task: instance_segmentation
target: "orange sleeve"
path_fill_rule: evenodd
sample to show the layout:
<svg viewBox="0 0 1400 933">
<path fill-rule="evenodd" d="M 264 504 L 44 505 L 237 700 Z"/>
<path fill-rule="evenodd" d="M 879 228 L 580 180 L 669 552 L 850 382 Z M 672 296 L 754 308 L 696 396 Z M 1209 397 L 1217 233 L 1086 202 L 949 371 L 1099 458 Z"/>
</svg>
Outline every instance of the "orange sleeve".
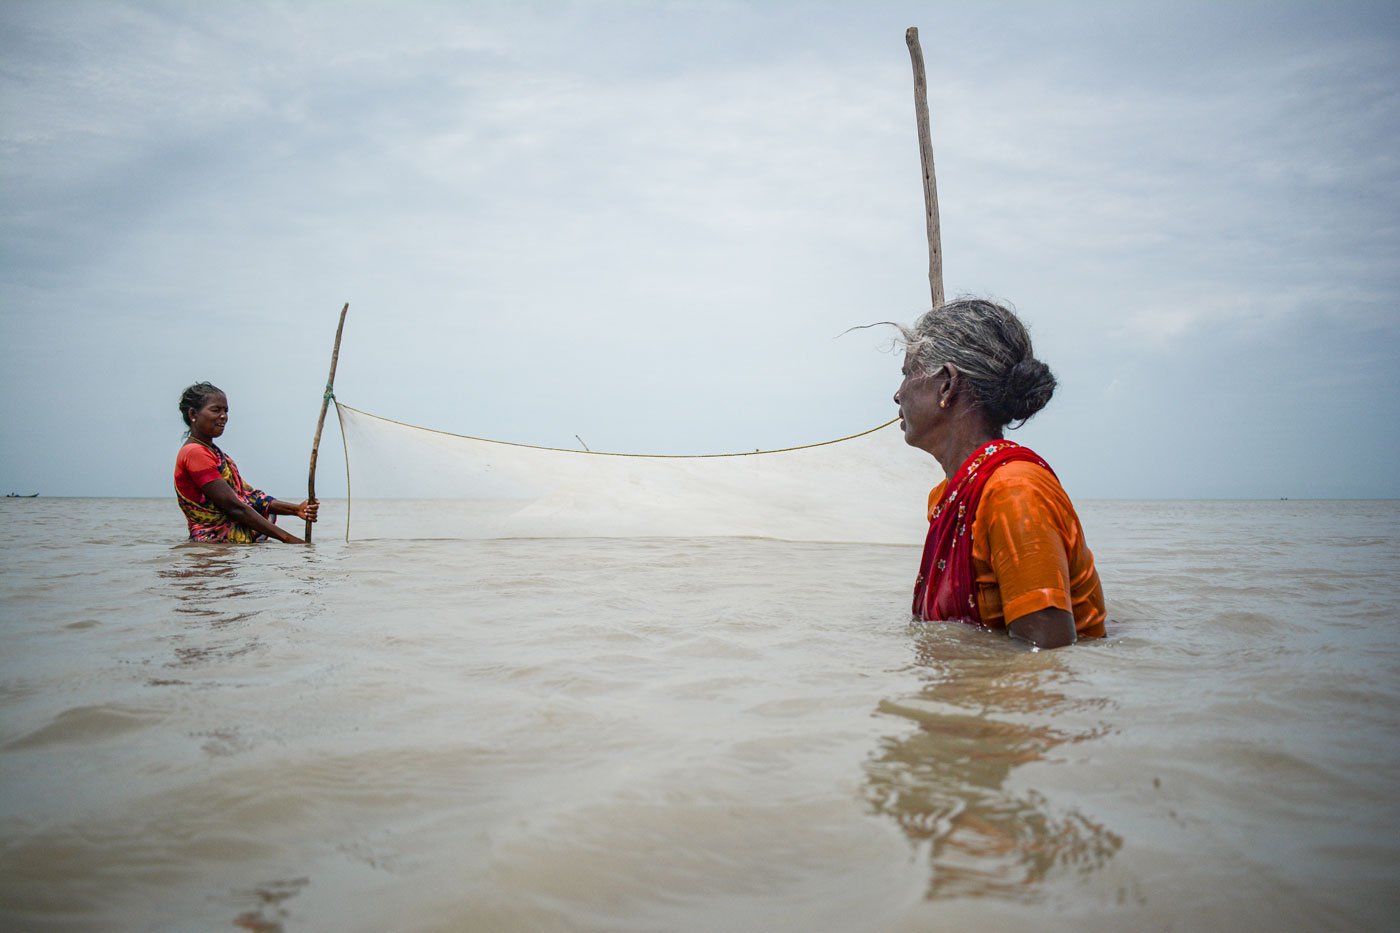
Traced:
<svg viewBox="0 0 1400 933">
<path fill-rule="evenodd" d="M 222 478 L 218 465 L 217 457 L 212 451 L 200 444 L 187 444 L 180 451 L 177 460 L 177 472 L 183 472 L 193 489 L 200 490 L 208 483 Z"/>
<path fill-rule="evenodd" d="M 994 571 L 1006 623 L 1044 608 L 1057 608 L 1072 612 L 1071 579 L 1067 543 L 1072 536 L 1073 512 L 1065 494 L 1051 474 L 1032 464 L 1016 463 L 1004 465 L 987 484 L 978 507 L 978 522 L 986 528 L 989 562 Z"/>
</svg>

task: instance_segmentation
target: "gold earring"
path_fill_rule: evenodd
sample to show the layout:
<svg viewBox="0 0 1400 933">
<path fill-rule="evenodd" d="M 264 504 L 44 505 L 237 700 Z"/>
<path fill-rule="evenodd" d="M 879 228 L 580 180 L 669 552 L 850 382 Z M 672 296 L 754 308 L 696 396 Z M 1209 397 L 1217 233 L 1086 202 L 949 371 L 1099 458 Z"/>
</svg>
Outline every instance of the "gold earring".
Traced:
<svg viewBox="0 0 1400 933">
<path fill-rule="evenodd" d="M 945 399 L 940 401 L 940 408 L 947 408 L 947 400 Z"/>
</svg>

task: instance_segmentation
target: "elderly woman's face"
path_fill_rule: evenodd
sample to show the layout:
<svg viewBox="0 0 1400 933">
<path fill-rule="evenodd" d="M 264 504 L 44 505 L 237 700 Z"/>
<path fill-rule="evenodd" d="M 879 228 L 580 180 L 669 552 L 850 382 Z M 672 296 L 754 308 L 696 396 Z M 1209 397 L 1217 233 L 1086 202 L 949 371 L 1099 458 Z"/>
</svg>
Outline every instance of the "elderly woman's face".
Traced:
<svg viewBox="0 0 1400 933">
<path fill-rule="evenodd" d="M 925 450 L 930 448 L 939 418 L 938 389 L 940 383 L 936 375 L 923 372 L 916 361 L 906 352 L 902 370 L 904 379 L 894 397 L 899 409 L 902 430 L 907 444 Z"/>
</svg>

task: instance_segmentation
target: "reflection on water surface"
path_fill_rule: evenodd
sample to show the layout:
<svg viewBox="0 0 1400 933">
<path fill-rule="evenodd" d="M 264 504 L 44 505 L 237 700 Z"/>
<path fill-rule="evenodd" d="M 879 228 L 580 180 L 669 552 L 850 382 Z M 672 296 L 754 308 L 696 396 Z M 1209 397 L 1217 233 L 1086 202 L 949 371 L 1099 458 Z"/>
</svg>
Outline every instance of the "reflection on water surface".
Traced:
<svg viewBox="0 0 1400 933">
<path fill-rule="evenodd" d="M 282 904 L 297 894 L 308 884 L 308 879 L 303 877 L 265 883 L 252 890 L 235 892 L 240 901 L 251 902 L 257 905 L 239 914 L 233 923 L 235 927 L 257 933 L 281 933 L 285 929 L 284 922 L 290 918 L 290 912 Z"/>
<path fill-rule="evenodd" d="M 882 701 L 877 708 L 881 714 L 899 717 L 917 728 L 886 739 L 866 763 L 867 797 L 876 812 L 891 817 L 918 849 L 927 851 L 931 875 L 926 898 L 993 896 L 1027 901 L 1039 897 L 1039 884 L 1056 871 L 1090 873 L 1104 866 L 1123 845 L 1120 836 L 1073 808 L 1062 811 L 1038 791 L 1008 789 L 1008 779 L 1016 766 L 1043 760 L 1058 745 L 1092 739 L 1106 731 L 1104 726 L 1074 733 L 1044 724 L 1055 712 L 1107 706 L 1108 700 L 1074 700 L 1051 686 L 1068 676 L 1057 655 L 1037 654 L 1035 667 L 1016 664 L 1015 649 L 985 632 L 941 623 L 912 625 L 918 666 L 928 669 L 928 679 L 917 694 Z"/>
</svg>

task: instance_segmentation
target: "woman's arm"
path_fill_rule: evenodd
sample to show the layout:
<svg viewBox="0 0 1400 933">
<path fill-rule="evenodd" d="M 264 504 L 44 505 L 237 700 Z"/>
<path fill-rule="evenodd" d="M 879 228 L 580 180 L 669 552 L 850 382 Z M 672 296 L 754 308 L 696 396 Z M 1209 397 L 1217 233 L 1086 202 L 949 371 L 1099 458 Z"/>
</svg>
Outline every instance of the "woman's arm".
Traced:
<svg viewBox="0 0 1400 933">
<path fill-rule="evenodd" d="M 1077 639 L 1077 625 L 1072 610 L 1071 580 L 1066 528 L 1074 513 L 1060 486 L 1051 473 L 1027 463 L 1010 463 L 997 472 L 988 483 L 975 521 L 986 527 L 990 563 L 997 579 L 1008 634 L 1037 648 L 1050 649 L 1074 644 Z"/>
<path fill-rule="evenodd" d="M 1050 649 L 1074 644 L 1078 638 L 1073 615 L 1068 611 L 1054 607 L 1050 607 L 1020 617 L 1007 624 L 1008 634 L 1014 638 L 1025 641 L 1037 648 Z"/>
<path fill-rule="evenodd" d="M 204 485 L 202 491 L 207 500 L 233 520 L 250 528 L 284 543 L 295 544 L 306 544 L 304 540 L 282 529 L 240 499 L 225 480 L 219 478 Z M 280 514 L 296 514 L 291 511 Z"/>
<path fill-rule="evenodd" d="M 313 522 L 317 521 L 317 517 L 319 504 L 318 500 L 305 500 L 300 503 L 291 503 L 274 499 L 270 504 L 270 510 L 276 514 L 283 515 L 292 515 L 307 521 Z"/>
</svg>

